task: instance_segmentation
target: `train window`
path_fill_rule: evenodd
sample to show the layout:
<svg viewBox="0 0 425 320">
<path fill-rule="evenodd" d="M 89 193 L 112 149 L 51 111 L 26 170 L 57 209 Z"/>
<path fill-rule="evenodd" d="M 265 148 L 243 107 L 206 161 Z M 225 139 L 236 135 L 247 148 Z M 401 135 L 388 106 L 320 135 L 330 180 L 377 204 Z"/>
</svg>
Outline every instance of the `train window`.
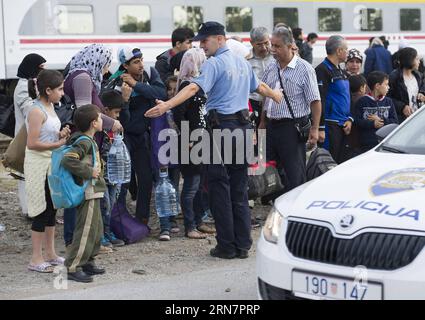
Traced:
<svg viewBox="0 0 425 320">
<path fill-rule="evenodd" d="M 226 30 L 229 32 L 248 32 L 252 29 L 253 23 L 253 17 L 252 8 L 248 7 L 226 7 L 225 11 L 226 15 Z"/>
<path fill-rule="evenodd" d="M 382 31 L 383 29 L 383 25 L 382 10 L 380 9 L 372 9 L 366 8 L 368 9 L 361 9 L 360 11 L 361 21 L 360 23 L 361 27 L 361 31 Z"/>
<path fill-rule="evenodd" d="M 173 10 L 174 24 L 174 28 L 183 27 L 188 27 L 194 30 L 198 30 L 199 26 L 203 21 L 203 8 L 198 6 L 174 6 Z"/>
<path fill-rule="evenodd" d="M 56 19 L 55 23 L 57 31 L 62 34 L 90 34 L 94 32 L 94 26 L 93 7 L 89 5 L 56 5 L 54 8 Z"/>
<path fill-rule="evenodd" d="M 403 31 L 417 31 L 421 30 L 421 10 L 419 9 L 400 9 L 400 30 Z"/>
<path fill-rule="evenodd" d="M 342 13 L 341 9 L 337 8 L 319 8 L 318 11 L 318 25 L 319 31 L 324 32 L 328 32 L 341 31 L 342 29 Z"/>
<path fill-rule="evenodd" d="M 118 13 L 119 21 L 120 32 L 125 33 L 145 33 L 151 31 L 151 16 L 150 7 L 146 5 L 120 5 L 118 9 Z"/>
<path fill-rule="evenodd" d="M 298 23 L 298 9 L 296 8 L 274 8 L 273 11 L 273 24 L 274 26 L 279 23 L 284 23 L 290 27 L 292 28 L 296 28 L 299 26 Z"/>
</svg>

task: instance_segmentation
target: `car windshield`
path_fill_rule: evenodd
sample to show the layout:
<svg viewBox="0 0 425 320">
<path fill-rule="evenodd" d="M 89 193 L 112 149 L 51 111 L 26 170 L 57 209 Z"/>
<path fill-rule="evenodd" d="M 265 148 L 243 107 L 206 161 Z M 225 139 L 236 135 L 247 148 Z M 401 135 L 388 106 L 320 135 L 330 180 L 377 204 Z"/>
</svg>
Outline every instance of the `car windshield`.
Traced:
<svg viewBox="0 0 425 320">
<path fill-rule="evenodd" d="M 384 143 L 378 150 L 379 151 L 398 153 L 403 153 L 425 155 L 425 112 L 422 111 L 415 114 L 413 118 L 403 127 L 399 130 Z"/>
</svg>

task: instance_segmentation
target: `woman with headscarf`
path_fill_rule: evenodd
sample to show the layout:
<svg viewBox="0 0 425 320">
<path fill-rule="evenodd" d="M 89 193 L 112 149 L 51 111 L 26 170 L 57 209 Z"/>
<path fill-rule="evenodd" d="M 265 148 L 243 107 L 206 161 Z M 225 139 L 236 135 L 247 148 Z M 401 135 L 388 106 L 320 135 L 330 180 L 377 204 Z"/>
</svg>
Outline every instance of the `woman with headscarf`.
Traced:
<svg viewBox="0 0 425 320">
<path fill-rule="evenodd" d="M 363 61 L 363 57 L 361 53 L 358 49 L 353 48 L 349 50 L 345 64 L 345 68 L 347 72 L 350 76 L 359 75 L 361 74 L 361 70 Z"/>
<path fill-rule="evenodd" d="M 102 44 L 91 44 L 76 54 L 71 60 L 69 64 L 69 68 L 64 83 L 64 91 L 78 107 L 88 104 L 93 104 L 99 107 L 103 113 L 105 109 L 99 97 L 104 74 L 108 72 L 112 59 L 112 52 Z M 76 208 L 64 209 L 64 238 L 66 247 L 72 243 L 73 233 L 75 226 Z M 107 131 L 113 130 L 114 132 L 122 130 L 120 122 L 109 117 L 102 113 L 101 115 L 103 122 L 103 129 Z M 101 143 L 98 136 L 95 137 L 99 147 Z M 113 251 L 102 248 L 101 252 L 111 252 Z"/>
<path fill-rule="evenodd" d="M 206 233 L 214 233 L 215 230 L 209 227 L 201 221 L 204 212 L 202 204 L 202 191 L 200 187 L 202 170 L 202 164 L 194 164 L 189 158 L 189 164 L 182 164 L 180 161 L 180 168 L 184 181 L 181 196 L 181 205 L 184 217 L 185 233 L 186 237 L 194 239 L 201 239 L 206 238 Z M 195 96 L 187 100 L 179 106 L 173 109 L 174 120 L 178 128 L 182 131 L 182 126 L 189 125 L 189 135 L 195 130 L 202 130 L 206 129 L 205 110 L 206 96 L 199 91 Z M 207 60 L 204 51 L 198 48 L 191 48 L 184 55 L 181 62 L 177 85 L 179 91 L 188 85 L 192 79 L 199 76 L 202 64 Z M 199 140 L 190 144 L 190 149 L 194 149 L 195 145 L 201 143 L 201 138 Z"/>
<path fill-rule="evenodd" d="M 15 89 L 14 94 L 15 129 L 15 136 L 24 124 L 28 114 L 33 105 L 34 100 L 30 97 L 29 90 L 29 80 L 36 79 L 40 71 L 44 69 L 44 65 L 46 61 L 43 57 L 34 53 L 32 53 L 25 56 L 18 68 L 17 77 L 18 75 L 19 80 Z M 28 216 L 28 211 L 26 199 L 25 186 L 25 181 L 18 181 L 18 194 L 21 208 L 24 216 Z"/>
<path fill-rule="evenodd" d="M 68 72 L 65 79 L 64 91 L 78 107 L 87 104 L 93 104 L 99 107 L 103 113 L 104 107 L 99 97 L 104 74 L 108 72 L 112 59 L 112 51 L 101 44 L 93 44 L 86 47 L 75 55 L 71 60 Z M 117 131 L 123 129 L 118 121 L 110 118 L 102 113 L 103 125 L 104 130 L 110 130 Z"/>
</svg>

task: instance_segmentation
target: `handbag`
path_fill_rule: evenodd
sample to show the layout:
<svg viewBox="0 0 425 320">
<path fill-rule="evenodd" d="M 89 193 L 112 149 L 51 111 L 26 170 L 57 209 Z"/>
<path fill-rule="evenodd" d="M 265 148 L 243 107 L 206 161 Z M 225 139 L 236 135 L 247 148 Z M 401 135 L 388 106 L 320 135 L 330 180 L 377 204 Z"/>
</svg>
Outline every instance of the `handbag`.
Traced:
<svg viewBox="0 0 425 320">
<path fill-rule="evenodd" d="M 18 133 L 15 137 L 10 143 L 5 153 L 3 154 L 2 163 L 5 168 L 15 171 L 22 174 L 24 173 L 24 167 L 25 151 L 27 143 L 27 130 L 25 125 L 23 125 Z"/>
<path fill-rule="evenodd" d="M 297 131 L 299 140 L 300 142 L 305 143 L 308 141 L 311 127 L 312 126 L 311 121 L 309 116 L 307 116 L 300 118 L 295 118 L 295 116 L 291 105 L 283 87 L 283 82 L 278 68 L 278 74 L 282 91 L 284 98 L 292 117 L 294 121 L 294 125 Z"/>
<path fill-rule="evenodd" d="M 147 225 L 141 223 L 129 213 L 125 205 L 121 203 L 117 202 L 114 206 L 112 210 L 111 215 L 110 227 L 112 231 L 119 239 L 123 240 L 126 244 L 130 244 L 135 243 L 140 241 L 149 235 L 150 231 Z"/>
<path fill-rule="evenodd" d="M 279 172 L 276 167 L 276 161 L 269 161 L 269 162 L 261 164 L 264 170 L 262 174 L 258 174 L 258 170 L 260 169 L 259 165 L 254 165 L 249 168 L 248 173 L 248 197 L 250 200 L 254 200 L 257 198 L 262 197 L 281 192 L 284 188 L 280 177 Z"/>
<path fill-rule="evenodd" d="M 11 99 L 4 95 L 0 95 L 0 133 L 1 133 L 13 138 L 14 137 L 15 125 L 15 116 L 13 100 L 12 102 Z"/>
</svg>

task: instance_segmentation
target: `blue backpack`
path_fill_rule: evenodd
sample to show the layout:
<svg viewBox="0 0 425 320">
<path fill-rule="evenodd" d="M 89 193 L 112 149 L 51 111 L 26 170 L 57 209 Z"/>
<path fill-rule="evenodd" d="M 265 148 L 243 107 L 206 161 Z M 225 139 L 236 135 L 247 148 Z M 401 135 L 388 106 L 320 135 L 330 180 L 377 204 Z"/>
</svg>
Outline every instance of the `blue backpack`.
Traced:
<svg viewBox="0 0 425 320">
<path fill-rule="evenodd" d="M 65 208 L 73 208 L 79 206 L 84 201 L 86 188 L 91 180 L 86 180 L 81 187 L 74 180 L 72 174 L 61 165 L 62 160 L 65 154 L 72 148 L 75 143 L 85 139 L 90 140 L 87 136 L 81 136 L 75 141 L 73 145 L 64 145 L 59 148 L 52 151 L 51 172 L 48 178 L 49 187 L 53 204 L 56 209 Z M 92 142 L 93 162 L 93 168 L 96 164 L 95 148 Z"/>
</svg>

